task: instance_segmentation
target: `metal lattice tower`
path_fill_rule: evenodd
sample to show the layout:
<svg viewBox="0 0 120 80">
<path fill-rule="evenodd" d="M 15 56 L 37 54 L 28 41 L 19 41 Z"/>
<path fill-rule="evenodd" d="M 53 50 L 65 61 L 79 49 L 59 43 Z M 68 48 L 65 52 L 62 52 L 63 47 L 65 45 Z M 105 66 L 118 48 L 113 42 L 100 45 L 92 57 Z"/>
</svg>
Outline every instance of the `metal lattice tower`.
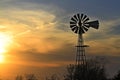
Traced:
<svg viewBox="0 0 120 80">
<path fill-rule="evenodd" d="M 83 65 L 86 63 L 85 48 L 85 47 L 89 47 L 86 45 L 84 45 L 83 34 L 88 31 L 89 28 L 91 27 L 97 29 L 99 28 L 99 24 L 98 20 L 94 21 L 87 22 L 89 21 L 89 19 L 86 15 L 82 14 L 77 14 L 75 15 L 71 18 L 70 25 L 71 30 L 75 33 L 78 34 L 78 42 L 76 48 L 77 48 L 76 59 L 76 65 L 84 64 Z"/>
<path fill-rule="evenodd" d="M 77 48 L 76 59 L 76 65 L 84 64 L 83 65 L 86 63 L 85 48 L 85 47 L 89 47 L 86 45 L 84 45 L 83 36 L 80 34 L 78 34 L 78 42 L 76 48 Z"/>
</svg>

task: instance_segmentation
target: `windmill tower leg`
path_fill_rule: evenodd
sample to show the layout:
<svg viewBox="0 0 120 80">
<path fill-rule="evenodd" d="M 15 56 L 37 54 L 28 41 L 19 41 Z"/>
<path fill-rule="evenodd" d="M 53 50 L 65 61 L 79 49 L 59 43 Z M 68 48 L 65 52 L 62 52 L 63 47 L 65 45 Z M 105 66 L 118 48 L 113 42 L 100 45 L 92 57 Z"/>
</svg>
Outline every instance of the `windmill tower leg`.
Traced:
<svg viewBox="0 0 120 80">
<path fill-rule="evenodd" d="M 76 60 L 76 65 L 85 65 L 86 63 L 85 49 L 85 47 L 88 47 L 84 45 L 84 43 L 83 39 L 82 34 L 78 34 L 78 42 L 76 47 L 77 47 Z"/>
</svg>

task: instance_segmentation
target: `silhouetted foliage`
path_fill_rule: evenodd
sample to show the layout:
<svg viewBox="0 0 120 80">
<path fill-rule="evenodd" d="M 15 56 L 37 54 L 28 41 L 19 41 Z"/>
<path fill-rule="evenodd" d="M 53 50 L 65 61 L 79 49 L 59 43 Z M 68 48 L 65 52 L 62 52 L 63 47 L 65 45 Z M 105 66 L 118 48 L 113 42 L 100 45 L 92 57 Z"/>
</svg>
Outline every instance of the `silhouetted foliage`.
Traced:
<svg viewBox="0 0 120 80">
<path fill-rule="evenodd" d="M 26 76 L 26 80 L 37 80 L 36 76 L 33 74 L 27 74 Z"/>
<path fill-rule="evenodd" d="M 16 80 L 23 80 L 23 76 L 21 75 L 17 75 L 16 78 Z"/>
<path fill-rule="evenodd" d="M 105 72 L 105 68 L 104 65 L 99 62 L 100 61 L 94 60 L 88 60 L 85 65 L 75 65 L 69 64 L 71 65 L 67 66 L 67 72 L 64 77 L 64 80 L 107 80 Z"/>
<path fill-rule="evenodd" d="M 75 66 L 73 64 L 69 64 L 71 65 L 67 66 L 67 74 L 63 77 L 65 77 L 65 80 L 74 80 L 74 74 L 75 76 L 74 70 L 75 72 Z"/>
<path fill-rule="evenodd" d="M 113 80 L 120 80 L 120 69 L 117 74 L 117 75 L 114 76 Z"/>
<path fill-rule="evenodd" d="M 55 74 L 53 74 L 53 75 L 48 78 L 47 76 L 46 79 L 47 80 L 59 80 L 59 77 Z"/>
</svg>

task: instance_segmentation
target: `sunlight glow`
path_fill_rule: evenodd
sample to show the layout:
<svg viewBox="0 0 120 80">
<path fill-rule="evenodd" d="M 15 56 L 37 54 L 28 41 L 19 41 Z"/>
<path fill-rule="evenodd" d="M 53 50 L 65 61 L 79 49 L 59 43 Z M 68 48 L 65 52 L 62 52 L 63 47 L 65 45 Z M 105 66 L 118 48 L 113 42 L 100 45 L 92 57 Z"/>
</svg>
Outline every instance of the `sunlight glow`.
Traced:
<svg viewBox="0 0 120 80">
<path fill-rule="evenodd" d="M 7 52 L 12 40 L 12 37 L 9 35 L 4 33 L 0 33 L 0 63 L 4 62 L 5 54 Z"/>
<path fill-rule="evenodd" d="M 0 63 L 3 63 L 4 61 L 4 55 L 0 55 Z"/>
</svg>

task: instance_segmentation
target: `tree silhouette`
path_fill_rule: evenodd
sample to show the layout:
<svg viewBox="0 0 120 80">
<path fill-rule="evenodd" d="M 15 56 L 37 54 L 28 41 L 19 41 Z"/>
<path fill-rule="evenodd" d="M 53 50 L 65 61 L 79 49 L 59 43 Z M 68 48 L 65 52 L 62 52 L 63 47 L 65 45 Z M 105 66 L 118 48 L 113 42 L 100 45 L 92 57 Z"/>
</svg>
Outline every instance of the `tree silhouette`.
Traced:
<svg viewBox="0 0 120 80">
<path fill-rule="evenodd" d="M 27 74 L 26 76 L 26 80 L 37 80 L 36 76 L 33 74 Z"/>
<path fill-rule="evenodd" d="M 105 72 L 105 68 L 104 65 L 99 62 L 100 61 L 94 60 L 88 60 L 85 65 L 81 64 L 82 65 L 75 65 L 71 64 L 68 66 L 67 67 L 67 71 L 64 77 L 64 80 L 107 80 Z"/>
<path fill-rule="evenodd" d="M 75 72 L 74 74 L 75 69 L 75 65 L 71 64 L 68 66 L 67 67 L 67 74 L 63 77 L 65 77 L 65 80 L 74 80 L 74 78 Z"/>
<path fill-rule="evenodd" d="M 17 75 L 16 78 L 16 80 L 23 80 L 23 76 L 21 75 Z"/>
<path fill-rule="evenodd" d="M 48 78 L 47 76 L 46 79 L 47 80 L 59 80 L 59 77 L 55 74 L 53 74 L 53 75 Z"/>
<path fill-rule="evenodd" d="M 120 69 L 117 74 L 117 75 L 114 76 L 113 80 L 120 80 Z"/>
</svg>

